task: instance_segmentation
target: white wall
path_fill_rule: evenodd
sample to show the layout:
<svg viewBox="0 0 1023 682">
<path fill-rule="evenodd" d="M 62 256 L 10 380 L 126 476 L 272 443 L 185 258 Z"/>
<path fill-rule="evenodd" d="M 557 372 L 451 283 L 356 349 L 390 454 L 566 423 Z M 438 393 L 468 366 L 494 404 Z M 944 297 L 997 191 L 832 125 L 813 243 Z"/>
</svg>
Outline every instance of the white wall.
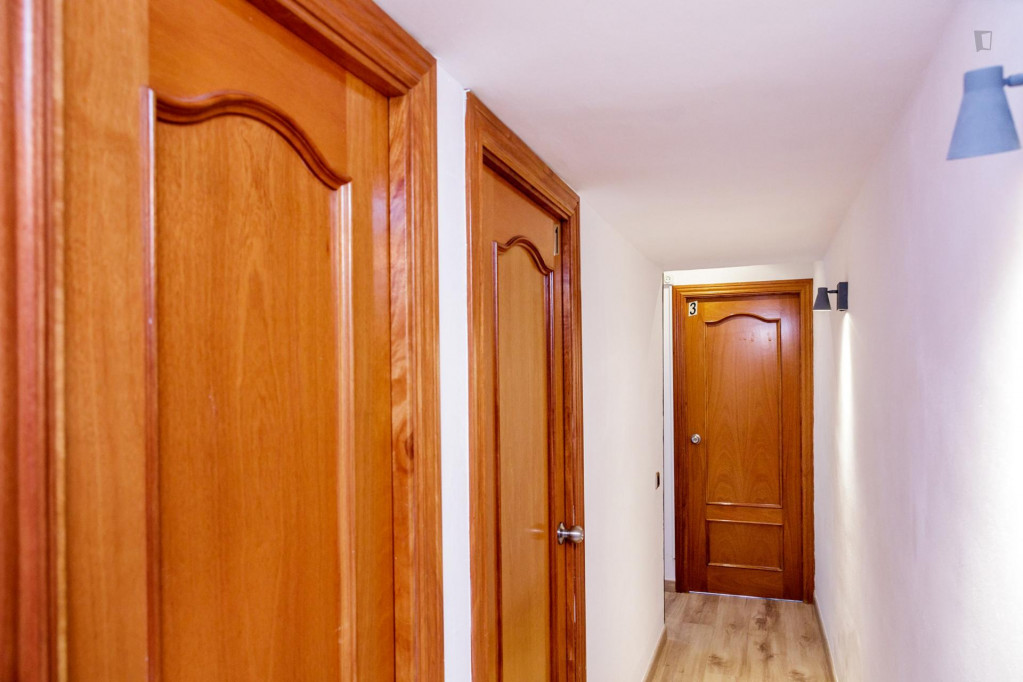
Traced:
<svg viewBox="0 0 1023 682">
<path fill-rule="evenodd" d="M 439 229 L 438 238 L 441 411 L 442 501 L 445 679 L 451 682 L 471 680 L 471 606 L 469 552 L 469 490 L 467 272 L 467 251 L 465 173 L 465 91 L 442 67 L 438 67 L 437 93 L 438 111 L 438 197 Z"/>
<path fill-rule="evenodd" d="M 762 265 L 706 269 L 664 271 L 663 300 L 663 404 L 664 408 L 663 441 L 664 492 L 663 497 L 664 535 L 664 580 L 676 580 L 675 567 L 674 461 L 673 363 L 672 286 L 713 284 L 742 282 L 805 279 L 814 277 L 814 266 L 809 264 L 789 264 L 785 265 Z"/>
<path fill-rule="evenodd" d="M 653 481 L 661 463 L 660 270 L 590 209 L 583 196 L 581 222 L 586 545 L 588 679 L 592 682 L 638 682 L 643 679 L 663 626 L 663 603 L 661 589 L 661 500 Z M 444 556 L 445 675 L 448 682 L 467 682 L 471 677 L 471 615 L 469 555 L 468 394 L 464 90 L 441 66 L 438 70 L 439 262 L 443 544 Z"/>
<path fill-rule="evenodd" d="M 664 624 L 662 581 L 662 492 L 655 487 L 655 475 L 662 465 L 661 344 L 661 270 L 589 207 L 583 195 L 581 222 L 584 426 L 586 531 L 587 670 L 589 682 L 640 682 L 644 677 Z"/>
<path fill-rule="evenodd" d="M 1010 73 L 1023 71 L 1023 2 L 1004 1 L 966 2 L 957 11 L 904 116 L 835 237 L 820 271 L 831 285 L 842 279 L 850 282 L 850 311 L 830 314 L 818 328 L 816 479 L 817 594 L 842 682 L 960 682 L 1020 679 L 1023 662 L 1023 631 L 1017 620 L 1023 605 L 1023 445 L 1023 151 L 952 162 L 944 161 L 960 100 L 962 75 L 968 69 L 1003 63 Z M 974 52 L 973 30 L 993 30 L 993 51 Z M 1008 89 L 1017 124 L 1023 123 L 1023 88 Z"/>
</svg>

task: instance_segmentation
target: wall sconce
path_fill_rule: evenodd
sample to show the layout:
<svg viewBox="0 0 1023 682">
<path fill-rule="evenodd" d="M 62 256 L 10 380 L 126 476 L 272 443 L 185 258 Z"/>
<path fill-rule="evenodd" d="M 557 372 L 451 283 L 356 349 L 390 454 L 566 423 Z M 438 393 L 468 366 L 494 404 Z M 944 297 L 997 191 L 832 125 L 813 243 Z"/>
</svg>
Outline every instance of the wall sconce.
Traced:
<svg viewBox="0 0 1023 682">
<path fill-rule="evenodd" d="M 947 158 L 949 160 L 973 157 L 1021 149 L 1020 143 L 1006 95 L 1005 86 L 1023 86 L 1023 74 L 1017 74 L 1004 78 L 1002 65 L 967 71 L 964 78 L 964 92 Z"/>
<path fill-rule="evenodd" d="M 813 310 L 817 311 L 819 310 L 830 311 L 831 307 L 829 293 L 837 293 L 837 311 L 848 311 L 848 282 L 839 282 L 837 290 L 828 290 L 827 287 L 819 287 L 817 295 L 813 306 Z"/>
</svg>

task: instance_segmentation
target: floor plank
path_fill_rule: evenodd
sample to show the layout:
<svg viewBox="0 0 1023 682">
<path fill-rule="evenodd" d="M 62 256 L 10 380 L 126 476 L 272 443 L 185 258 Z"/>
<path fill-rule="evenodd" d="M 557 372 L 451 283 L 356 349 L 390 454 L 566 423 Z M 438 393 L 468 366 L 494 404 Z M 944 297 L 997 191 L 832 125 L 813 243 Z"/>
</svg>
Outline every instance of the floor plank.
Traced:
<svg viewBox="0 0 1023 682">
<path fill-rule="evenodd" d="M 749 623 L 752 616 L 753 600 L 722 597 L 718 602 L 718 609 L 715 629 L 707 655 L 707 668 L 703 678 L 709 682 L 732 682 L 749 666 L 748 644 L 749 636 Z"/>
<path fill-rule="evenodd" d="M 691 593 L 665 593 L 665 610 L 667 640 L 648 680 L 655 682 L 833 682 L 829 673 L 824 641 L 819 629 L 812 605 L 795 602 Z"/>
</svg>

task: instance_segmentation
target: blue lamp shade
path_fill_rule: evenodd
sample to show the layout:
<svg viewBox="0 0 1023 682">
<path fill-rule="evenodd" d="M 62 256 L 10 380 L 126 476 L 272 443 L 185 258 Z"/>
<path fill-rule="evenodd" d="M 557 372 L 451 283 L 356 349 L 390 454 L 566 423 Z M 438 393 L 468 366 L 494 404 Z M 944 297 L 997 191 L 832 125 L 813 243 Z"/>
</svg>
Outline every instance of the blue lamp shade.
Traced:
<svg viewBox="0 0 1023 682">
<path fill-rule="evenodd" d="M 1004 78 L 1002 65 L 966 72 L 964 79 L 964 93 L 947 158 L 952 160 L 1016 150 L 1020 149 L 1020 144 L 1005 91 L 1005 85 L 1017 85 L 1019 76 L 1014 76 L 1008 80 Z"/>
</svg>

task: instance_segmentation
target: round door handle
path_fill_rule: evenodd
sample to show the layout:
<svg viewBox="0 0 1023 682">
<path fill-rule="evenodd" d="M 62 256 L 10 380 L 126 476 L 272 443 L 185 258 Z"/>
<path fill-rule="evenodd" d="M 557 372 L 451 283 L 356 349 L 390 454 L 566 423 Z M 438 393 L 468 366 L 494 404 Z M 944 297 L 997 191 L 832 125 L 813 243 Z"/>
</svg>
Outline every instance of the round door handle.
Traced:
<svg viewBox="0 0 1023 682">
<path fill-rule="evenodd" d="M 569 530 L 562 521 L 559 525 L 556 531 L 556 538 L 559 545 L 563 544 L 567 541 L 578 544 L 584 541 L 584 532 L 582 527 L 578 526 L 574 526 Z"/>
<path fill-rule="evenodd" d="M 698 444 L 700 443 L 702 439 L 700 435 L 698 434 L 693 434 L 690 439 L 693 444 Z"/>
</svg>

